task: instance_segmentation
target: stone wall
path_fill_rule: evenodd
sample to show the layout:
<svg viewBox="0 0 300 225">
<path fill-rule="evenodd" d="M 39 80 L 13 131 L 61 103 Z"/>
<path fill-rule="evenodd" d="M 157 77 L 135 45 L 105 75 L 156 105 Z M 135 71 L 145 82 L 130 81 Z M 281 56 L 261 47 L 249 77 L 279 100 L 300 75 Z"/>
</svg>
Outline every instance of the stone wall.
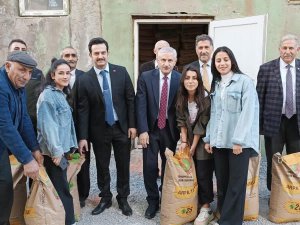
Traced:
<svg viewBox="0 0 300 225">
<path fill-rule="evenodd" d="M 94 37 L 102 35 L 101 20 L 101 13 L 100 2 L 97 0 L 82 1 L 78 0 L 70 0 L 70 12 L 68 16 L 48 17 L 23 17 L 19 16 L 19 0 L 0 0 L 0 60 L 1 66 L 7 55 L 7 47 L 11 39 L 17 38 L 21 38 L 27 43 L 29 50 L 38 61 L 38 67 L 42 69 L 45 72 L 49 69 L 51 57 L 60 57 L 60 51 L 66 46 L 72 45 L 74 47 L 78 50 L 79 56 L 78 68 L 86 70 L 90 64 L 87 45 L 89 40 Z"/>
</svg>

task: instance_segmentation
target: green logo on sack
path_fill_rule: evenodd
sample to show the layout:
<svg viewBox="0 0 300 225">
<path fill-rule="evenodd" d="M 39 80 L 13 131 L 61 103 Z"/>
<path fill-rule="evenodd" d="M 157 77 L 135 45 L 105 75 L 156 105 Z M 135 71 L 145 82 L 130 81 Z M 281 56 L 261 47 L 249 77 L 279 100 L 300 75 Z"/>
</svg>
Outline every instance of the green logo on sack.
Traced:
<svg viewBox="0 0 300 225">
<path fill-rule="evenodd" d="M 300 201 L 288 201 L 287 203 L 286 201 L 285 208 L 289 213 L 294 214 L 300 214 Z"/>
</svg>

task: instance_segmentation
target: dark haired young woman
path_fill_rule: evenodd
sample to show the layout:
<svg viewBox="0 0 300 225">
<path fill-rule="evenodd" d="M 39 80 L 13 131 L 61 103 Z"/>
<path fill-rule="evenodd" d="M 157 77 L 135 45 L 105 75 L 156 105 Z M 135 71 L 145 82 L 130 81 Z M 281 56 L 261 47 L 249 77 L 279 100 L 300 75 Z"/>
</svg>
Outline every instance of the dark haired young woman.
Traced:
<svg viewBox="0 0 300 225">
<path fill-rule="evenodd" d="M 40 95 L 37 104 L 37 120 L 38 140 L 42 151 L 45 156 L 44 159 L 44 163 L 47 173 L 53 184 L 64 206 L 66 216 L 65 223 L 67 225 L 71 225 L 75 223 L 73 200 L 69 190 L 69 185 L 67 179 L 67 167 L 63 165 L 62 161 L 66 161 L 65 153 L 69 152 L 71 148 L 77 148 L 77 142 L 71 109 L 67 101 L 67 99 L 70 93 L 69 83 L 70 77 L 70 67 L 66 61 L 62 59 L 57 60 L 53 60 L 51 68 L 47 74 L 43 91 Z"/>
<path fill-rule="evenodd" d="M 213 200 L 213 181 L 212 181 L 214 165 L 213 156 L 205 151 L 204 147 L 204 143 L 202 139 L 205 135 L 206 131 L 206 127 L 209 120 L 210 112 L 210 101 L 208 93 L 204 89 L 199 70 L 195 67 L 191 66 L 187 66 L 183 71 L 180 83 L 180 86 L 177 98 L 176 109 L 178 127 L 181 129 L 181 144 L 179 149 L 184 149 L 188 144 L 190 147 L 191 155 L 194 156 L 198 183 L 198 195 L 199 203 L 201 206 L 200 212 L 194 223 L 196 224 L 203 225 L 207 225 L 214 217 L 213 213 L 210 207 L 210 204 Z"/>
<path fill-rule="evenodd" d="M 220 47 L 215 50 L 212 59 L 212 68 L 213 80 L 211 98 L 211 113 L 204 140 L 206 149 L 208 153 L 214 153 L 215 169 L 217 179 L 218 209 L 220 213 L 220 220 L 214 224 L 229 225 L 242 225 L 243 221 L 246 187 L 249 158 L 253 155 L 257 155 L 259 148 L 259 107 L 257 93 L 253 82 L 251 78 L 241 72 L 233 53 L 228 47 Z"/>
</svg>

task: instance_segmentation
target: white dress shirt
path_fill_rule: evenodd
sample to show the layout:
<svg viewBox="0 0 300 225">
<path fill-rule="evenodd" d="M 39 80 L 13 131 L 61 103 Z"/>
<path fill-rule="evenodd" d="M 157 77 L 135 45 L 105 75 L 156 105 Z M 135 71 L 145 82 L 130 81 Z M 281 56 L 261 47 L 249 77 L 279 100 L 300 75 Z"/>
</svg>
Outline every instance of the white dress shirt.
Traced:
<svg viewBox="0 0 300 225">
<path fill-rule="evenodd" d="M 164 81 L 165 74 L 164 76 L 160 70 L 160 74 L 159 85 L 160 85 L 159 92 L 159 107 L 160 105 L 160 100 L 161 96 L 162 88 Z M 167 75 L 168 79 L 167 78 L 168 88 L 167 103 L 167 108 L 168 106 L 168 102 L 170 89 L 170 85 L 171 73 L 172 73 L 172 72 Z M 168 118 L 168 112 L 167 114 L 168 108 L 166 111 L 166 118 Z"/>
<path fill-rule="evenodd" d="M 282 114 L 285 114 L 286 96 L 286 79 L 287 71 L 288 69 L 286 68 L 287 64 L 280 58 L 280 70 L 283 92 L 283 101 L 282 110 Z M 296 114 L 296 73 L 295 60 L 289 65 L 291 65 L 290 70 L 291 70 L 293 86 L 293 113 Z"/>
<path fill-rule="evenodd" d="M 94 66 L 94 69 L 97 75 L 98 81 L 100 85 L 101 89 L 102 92 L 103 90 L 103 78 L 101 74 L 99 73 L 103 70 L 100 70 Z M 109 68 L 108 64 L 107 64 L 104 70 L 107 72 L 107 79 L 111 94 L 111 98 L 112 97 L 112 93 L 111 82 L 110 77 Z M 113 105 L 113 109 L 114 117 L 115 121 L 118 121 L 118 117 L 115 110 L 114 105 Z M 112 102 L 113 103 L 113 99 Z"/>
<path fill-rule="evenodd" d="M 76 68 L 70 72 L 70 79 L 69 84 L 71 88 L 72 89 L 74 85 L 76 78 L 76 73 L 75 75 L 76 69 Z"/>
<path fill-rule="evenodd" d="M 208 60 L 207 65 L 206 69 L 207 67 L 207 72 L 209 80 L 210 85 L 211 85 L 213 78 L 213 76 L 211 72 L 211 61 L 209 61 Z M 199 60 L 200 68 L 200 72 L 202 77 L 202 75 L 203 67 L 202 67 L 204 63 L 203 62 Z"/>
</svg>

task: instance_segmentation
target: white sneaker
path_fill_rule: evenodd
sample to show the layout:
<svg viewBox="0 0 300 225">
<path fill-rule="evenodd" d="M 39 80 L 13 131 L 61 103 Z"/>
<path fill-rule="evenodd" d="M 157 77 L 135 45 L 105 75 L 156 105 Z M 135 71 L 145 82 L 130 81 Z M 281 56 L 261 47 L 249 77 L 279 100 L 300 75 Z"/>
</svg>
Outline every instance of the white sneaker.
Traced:
<svg viewBox="0 0 300 225">
<path fill-rule="evenodd" d="M 195 220 L 194 223 L 194 225 L 208 225 L 211 220 L 213 220 L 214 216 L 214 215 L 211 209 L 209 208 L 201 208 L 200 212 L 198 216 Z"/>
<path fill-rule="evenodd" d="M 218 225 L 220 224 L 216 221 L 218 220 L 213 220 L 207 225 Z"/>
</svg>

